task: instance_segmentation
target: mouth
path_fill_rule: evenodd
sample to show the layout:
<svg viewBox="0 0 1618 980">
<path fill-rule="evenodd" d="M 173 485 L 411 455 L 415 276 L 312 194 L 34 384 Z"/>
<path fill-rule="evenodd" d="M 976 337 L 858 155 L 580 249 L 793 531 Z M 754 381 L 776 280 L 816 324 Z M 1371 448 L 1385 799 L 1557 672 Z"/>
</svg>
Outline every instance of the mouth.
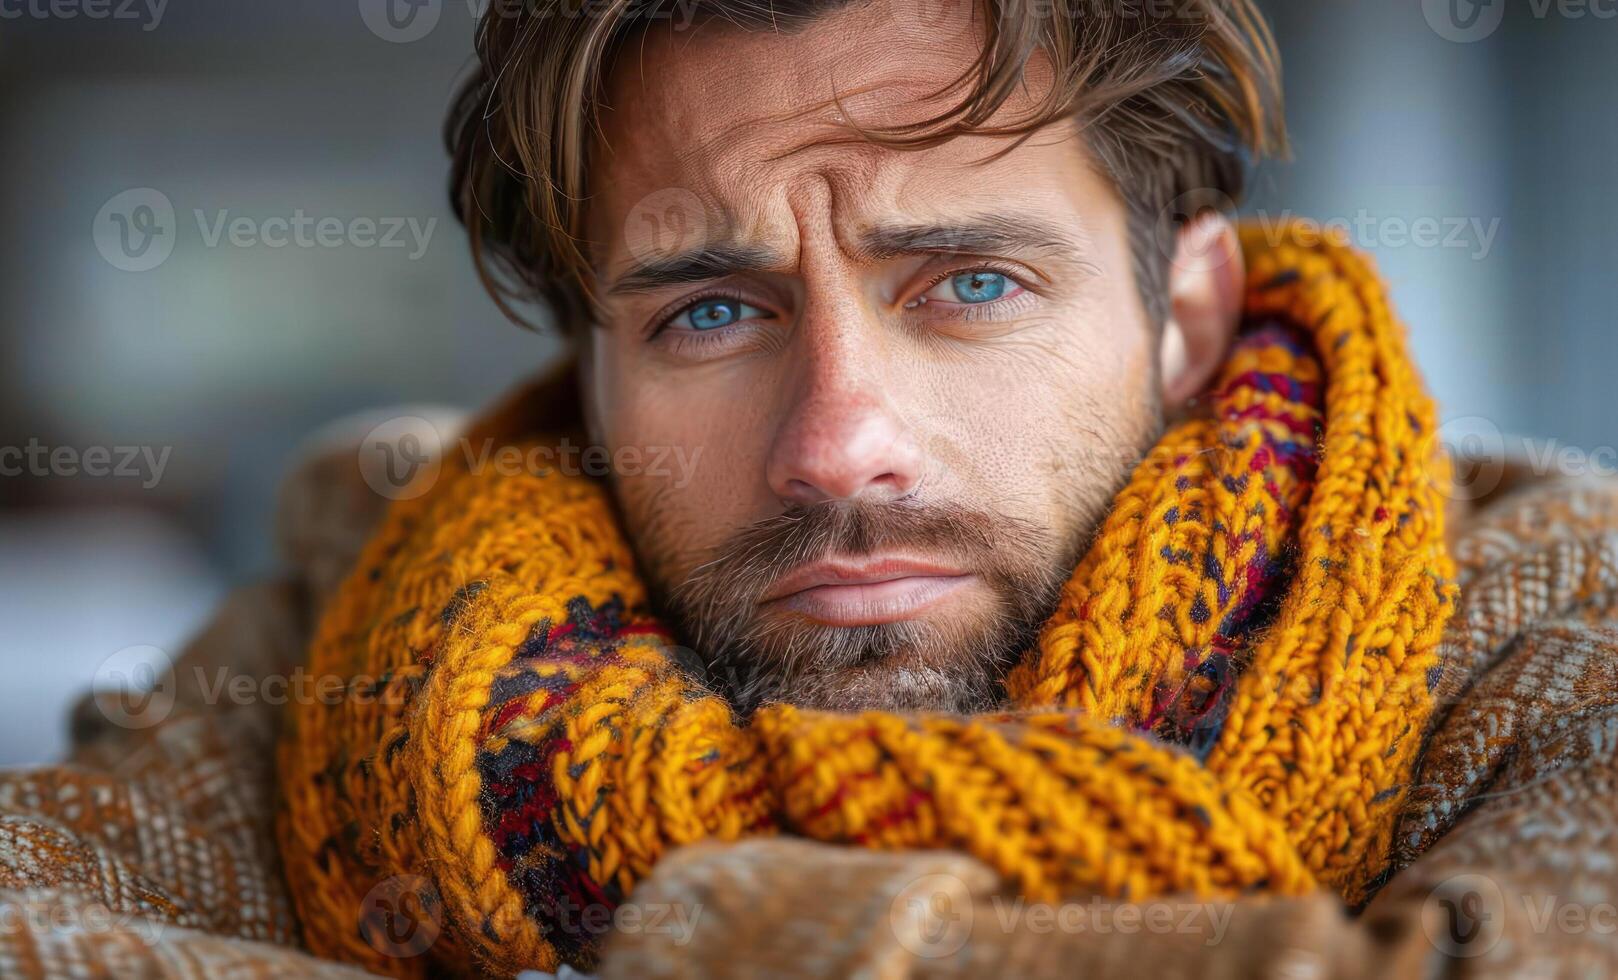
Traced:
<svg viewBox="0 0 1618 980">
<path fill-rule="evenodd" d="M 762 610 L 788 612 L 825 626 L 846 627 L 881 625 L 916 618 L 972 584 L 977 577 L 956 567 L 899 557 L 869 557 L 862 559 L 837 559 L 820 561 L 801 566 L 779 579 L 760 600 Z"/>
</svg>

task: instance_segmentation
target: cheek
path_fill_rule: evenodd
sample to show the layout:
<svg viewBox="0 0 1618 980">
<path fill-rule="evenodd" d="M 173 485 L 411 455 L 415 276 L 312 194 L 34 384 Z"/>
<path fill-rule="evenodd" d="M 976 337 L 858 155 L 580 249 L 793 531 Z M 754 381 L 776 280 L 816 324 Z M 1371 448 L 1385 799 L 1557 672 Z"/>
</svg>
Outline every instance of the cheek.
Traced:
<svg viewBox="0 0 1618 980">
<path fill-rule="evenodd" d="M 1056 317 L 1039 331 L 1040 341 L 997 352 L 944 381 L 942 388 L 949 393 L 932 433 L 933 464 L 950 475 L 959 493 L 996 512 L 1064 532 L 1106 501 L 1136 461 L 1158 418 L 1146 325 L 1126 317 L 1127 304 L 1117 316 L 1090 311 L 1080 318 Z"/>
<path fill-rule="evenodd" d="M 662 378 L 627 357 L 600 365 L 592 395 L 602 440 L 618 459 L 626 447 L 635 447 L 644 466 L 614 472 L 614 487 L 631 537 L 651 575 L 667 583 L 679 579 L 743 526 L 768 515 L 768 494 L 762 471 L 767 435 L 761 414 L 746 407 L 759 400 L 725 396 L 696 378 Z"/>
</svg>

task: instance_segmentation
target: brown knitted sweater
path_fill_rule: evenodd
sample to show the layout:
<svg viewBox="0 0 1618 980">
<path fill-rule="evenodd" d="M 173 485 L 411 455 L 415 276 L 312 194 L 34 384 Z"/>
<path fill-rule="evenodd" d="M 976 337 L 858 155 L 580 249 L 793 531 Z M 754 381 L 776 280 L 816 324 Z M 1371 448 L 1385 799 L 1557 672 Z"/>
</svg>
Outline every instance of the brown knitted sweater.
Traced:
<svg viewBox="0 0 1618 980">
<path fill-rule="evenodd" d="M 1456 505 L 1454 544 L 1463 598 L 1445 639 L 1438 712 L 1396 844 L 1399 870 L 1363 910 L 1346 910 L 1333 895 L 1286 901 L 1117 903 L 1076 896 L 1056 905 L 1020 903 L 987 867 L 957 854 L 852 851 L 783 838 L 684 850 L 664 861 L 612 921 L 602 973 L 606 977 L 680 976 L 1087 977 L 1307 975 L 1353 977 L 1464 975 L 1608 976 L 1618 969 L 1618 483 L 1509 480 L 1490 500 Z M 76 750 L 62 765 L 0 773 L 0 976 L 360 976 L 351 968 L 317 961 L 302 952 L 271 844 L 273 744 L 284 697 L 297 691 L 297 670 L 312 617 L 356 553 L 382 503 L 360 482 L 351 447 L 313 455 L 286 485 L 279 530 L 293 571 L 285 580 L 245 589 L 232 598 L 180 659 L 160 712 L 129 728 L 128 706 L 87 700 L 74 717 Z M 405 881 L 354 910 L 354 927 L 403 956 L 418 954 L 436 938 L 432 901 Z M 261 696 L 224 696 L 222 682 Z"/>
</svg>

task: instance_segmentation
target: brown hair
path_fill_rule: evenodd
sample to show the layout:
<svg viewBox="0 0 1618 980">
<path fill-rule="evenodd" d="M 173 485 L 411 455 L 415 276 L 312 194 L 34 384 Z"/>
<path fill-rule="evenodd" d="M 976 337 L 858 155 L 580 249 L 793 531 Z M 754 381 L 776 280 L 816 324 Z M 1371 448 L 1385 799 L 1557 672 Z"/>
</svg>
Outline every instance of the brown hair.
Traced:
<svg viewBox="0 0 1618 980">
<path fill-rule="evenodd" d="M 1272 36 L 1251 0 L 974 0 L 986 22 L 984 48 L 955 86 L 964 94 L 950 110 L 917 123 L 856 135 L 896 147 L 920 149 L 966 132 L 1023 137 L 1064 117 L 1084 125 L 1089 146 L 1129 206 L 1137 282 L 1155 322 L 1167 315 L 1165 232 L 1210 206 L 1230 206 L 1241 199 L 1251 162 L 1285 149 L 1279 62 Z M 445 130 L 454 161 L 450 188 L 456 212 L 468 231 L 479 276 L 502 310 L 522 324 L 517 305 L 540 300 L 570 330 L 589 317 L 589 263 L 585 250 L 583 206 L 596 113 L 615 54 L 626 42 L 677 11 L 693 25 L 716 18 L 744 27 L 789 31 L 855 0 L 557 0 L 492 0 L 476 31 L 477 64 L 457 95 Z M 1045 51 L 1057 79 L 1033 110 L 1010 123 L 987 124 L 1015 90 L 1034 51 Z"/>
</svg>

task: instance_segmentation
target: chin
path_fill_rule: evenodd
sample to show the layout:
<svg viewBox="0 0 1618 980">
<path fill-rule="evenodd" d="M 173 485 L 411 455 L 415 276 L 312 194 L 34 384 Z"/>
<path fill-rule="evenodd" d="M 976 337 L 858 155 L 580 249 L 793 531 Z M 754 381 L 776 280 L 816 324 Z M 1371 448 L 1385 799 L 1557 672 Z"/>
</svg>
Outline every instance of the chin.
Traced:
<svg viewBox="0 0 1618 980">
<path fill-rule="evenodd" d="M 825 679 L 793 702 L 804 708 L 845 713 L 867 711 L 967 714 L 991 710 L 999 705 L 998 691 L 981 684 L 962 685 L 960 676 L 929 667 L 875 665 L 853 669 L 843 674 Z"/>
<path fill-rule="evenodd" d="M 782 610 L 756 617 L 718 635 L 691 630 L 694 671 L 710 689 L 723 695 L 742 719 L 764 704 L 787 704 L 807 709 L 846 713 L 876 710 L 893 712 L 964 714 L 1000 710 L 1004 701 L 1002 680 L 1006 672 L 1033 643 L 1055 597 L 1030 589 L 1018 604 L 1003 592 L 969 587 L 928 609 L 926 615 L 890 622 L 845 626 L 830 625 L 798 612 Z M 685 621 L 693 627 L 702 625 L 693 617 Z"/>
<path fill-rule="evenodd" d="M 798 671 L 777 674 L 762 686 L 758 700 L 791 704 L 802 708 L 846 713 L 873 710 L 908 713 L 974 713 L 999 708 L 1003 696 L 1000 683 L 1008 657 L 980 633 L 965 641 L 957 635 L 950 644 L 938 633 L 911 623 L 892 628 L 867 627 L 856 630 L 839 630 L 836 639 L 820 636 L 820 650 L 840 650 L 846 655 L 829 662 L 800 664 Z"/>
</svg>

